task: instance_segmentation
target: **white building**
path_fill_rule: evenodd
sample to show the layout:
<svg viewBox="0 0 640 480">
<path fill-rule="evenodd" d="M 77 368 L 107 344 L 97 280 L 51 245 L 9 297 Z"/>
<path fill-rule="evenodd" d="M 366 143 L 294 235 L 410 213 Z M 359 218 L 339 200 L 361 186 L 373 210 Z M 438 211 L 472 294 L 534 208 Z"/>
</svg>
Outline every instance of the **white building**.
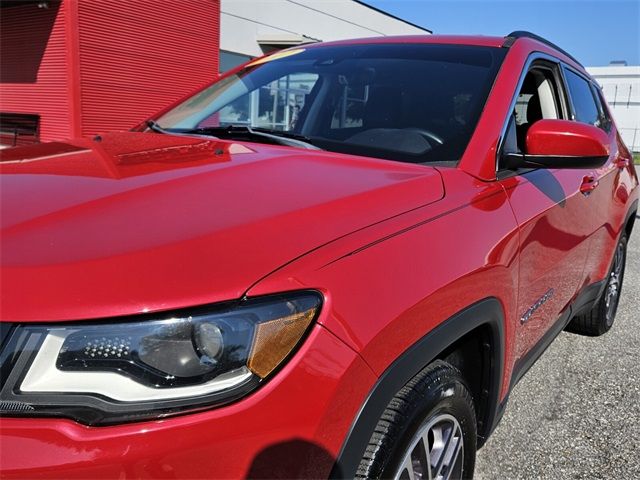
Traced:
<svg viewBox="0 0 640 480">
<path fill-rule="evenodd" d="M 310 42 L 339 40 L 353 38 L 393 35 L 429 35 L 431 31 L 355 0 L 221 0 L 220 70 L 225 71 L 249 60 L 277 49 L 286 48 Z"/>
<path fill-rule="evenodd" d="M 613 64 L 605 67 L 587 67 L 587 71 L 592 75 L 601 86 L 605 97 L 612 111 L 616 123 L 627 146 L 635 152 L 640 152 L 640 66 L 632 66 Z"/>
</svg>

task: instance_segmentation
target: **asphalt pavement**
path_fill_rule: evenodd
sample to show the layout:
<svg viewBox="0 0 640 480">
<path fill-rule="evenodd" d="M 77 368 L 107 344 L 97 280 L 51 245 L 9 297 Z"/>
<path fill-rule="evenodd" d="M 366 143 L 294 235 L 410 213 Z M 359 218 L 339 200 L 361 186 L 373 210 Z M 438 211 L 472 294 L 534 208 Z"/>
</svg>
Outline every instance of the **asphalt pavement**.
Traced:
<svg viewBox="0 0 640 480">
<path fill-rule="evenodd" d="M 503 420 L 485 446 L 478 453 L 475 478 L 480 479 L 631 479 L 640 479 L 640 218 L 638 218 L 629 245 L 623 290 L 616 319 L 612 329 L 603 336 L 593 338 L 562 332 L 512 392 Z"/>
</svg>

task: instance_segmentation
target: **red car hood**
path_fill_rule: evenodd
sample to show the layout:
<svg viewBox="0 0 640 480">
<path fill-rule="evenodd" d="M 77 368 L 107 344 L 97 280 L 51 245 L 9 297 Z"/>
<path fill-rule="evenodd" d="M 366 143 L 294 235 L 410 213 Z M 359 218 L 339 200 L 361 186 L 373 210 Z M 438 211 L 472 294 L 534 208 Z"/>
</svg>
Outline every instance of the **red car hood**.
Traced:
<svg viewBox="0 0 640 480">
<path fill-rule="evenodd" d="M 7 321 L 64 320 L 107 317 L 190 306 L 238 298 L 255 282 L 284 264 L 336 238 L 443 197 L 442 179 L 434 168 L 310 150 L 144 133 L 117 133 L 97 139 L 7 149 L 0 153 L 1 235 L 1 319 Z"/>
</svg>

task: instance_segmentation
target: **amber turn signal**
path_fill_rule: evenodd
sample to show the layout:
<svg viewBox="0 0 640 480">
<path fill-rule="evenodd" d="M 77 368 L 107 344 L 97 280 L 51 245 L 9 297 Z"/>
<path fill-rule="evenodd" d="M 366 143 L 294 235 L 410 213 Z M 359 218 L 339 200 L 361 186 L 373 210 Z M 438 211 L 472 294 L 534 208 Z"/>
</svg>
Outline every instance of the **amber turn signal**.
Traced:
<svg viewBox="0 0 640 480">
<path fill-rule="evenodd" d="M 313 308 L 303 312 L 297 313 L 262 323 L 257 326 L 248 363 L 248 368 L 261 378 L 267 377 L 291 352 L 298 343 L 313 320 L 317 309 Z"/>
</svg>

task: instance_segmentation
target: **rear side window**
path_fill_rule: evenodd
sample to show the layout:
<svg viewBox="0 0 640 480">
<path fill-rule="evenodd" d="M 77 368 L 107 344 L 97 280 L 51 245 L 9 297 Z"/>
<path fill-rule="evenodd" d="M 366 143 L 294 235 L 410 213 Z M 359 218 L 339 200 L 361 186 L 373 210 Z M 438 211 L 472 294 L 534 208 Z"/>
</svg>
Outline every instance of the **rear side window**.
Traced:
<svg viewBox="0 0 640 480">
<path fill-rule="evenodd" d="M 609 133 L 611 129 L 612 122 L 607 109 L 601 92 L 599 88 L 592 84 L 591 87 L 598 107 L 599 113 L 600 118 L 598 126 L 606 132 Z"/>
<path fill-rule="evenodd" d="M 600 113 L 596 105 L 594 97 L 588 82 L 584 79 L 570 70 L 565 70 L 568 87 L 574 108 L 575 120 L 596 126 L 600 126 Z"/>
</svg>

